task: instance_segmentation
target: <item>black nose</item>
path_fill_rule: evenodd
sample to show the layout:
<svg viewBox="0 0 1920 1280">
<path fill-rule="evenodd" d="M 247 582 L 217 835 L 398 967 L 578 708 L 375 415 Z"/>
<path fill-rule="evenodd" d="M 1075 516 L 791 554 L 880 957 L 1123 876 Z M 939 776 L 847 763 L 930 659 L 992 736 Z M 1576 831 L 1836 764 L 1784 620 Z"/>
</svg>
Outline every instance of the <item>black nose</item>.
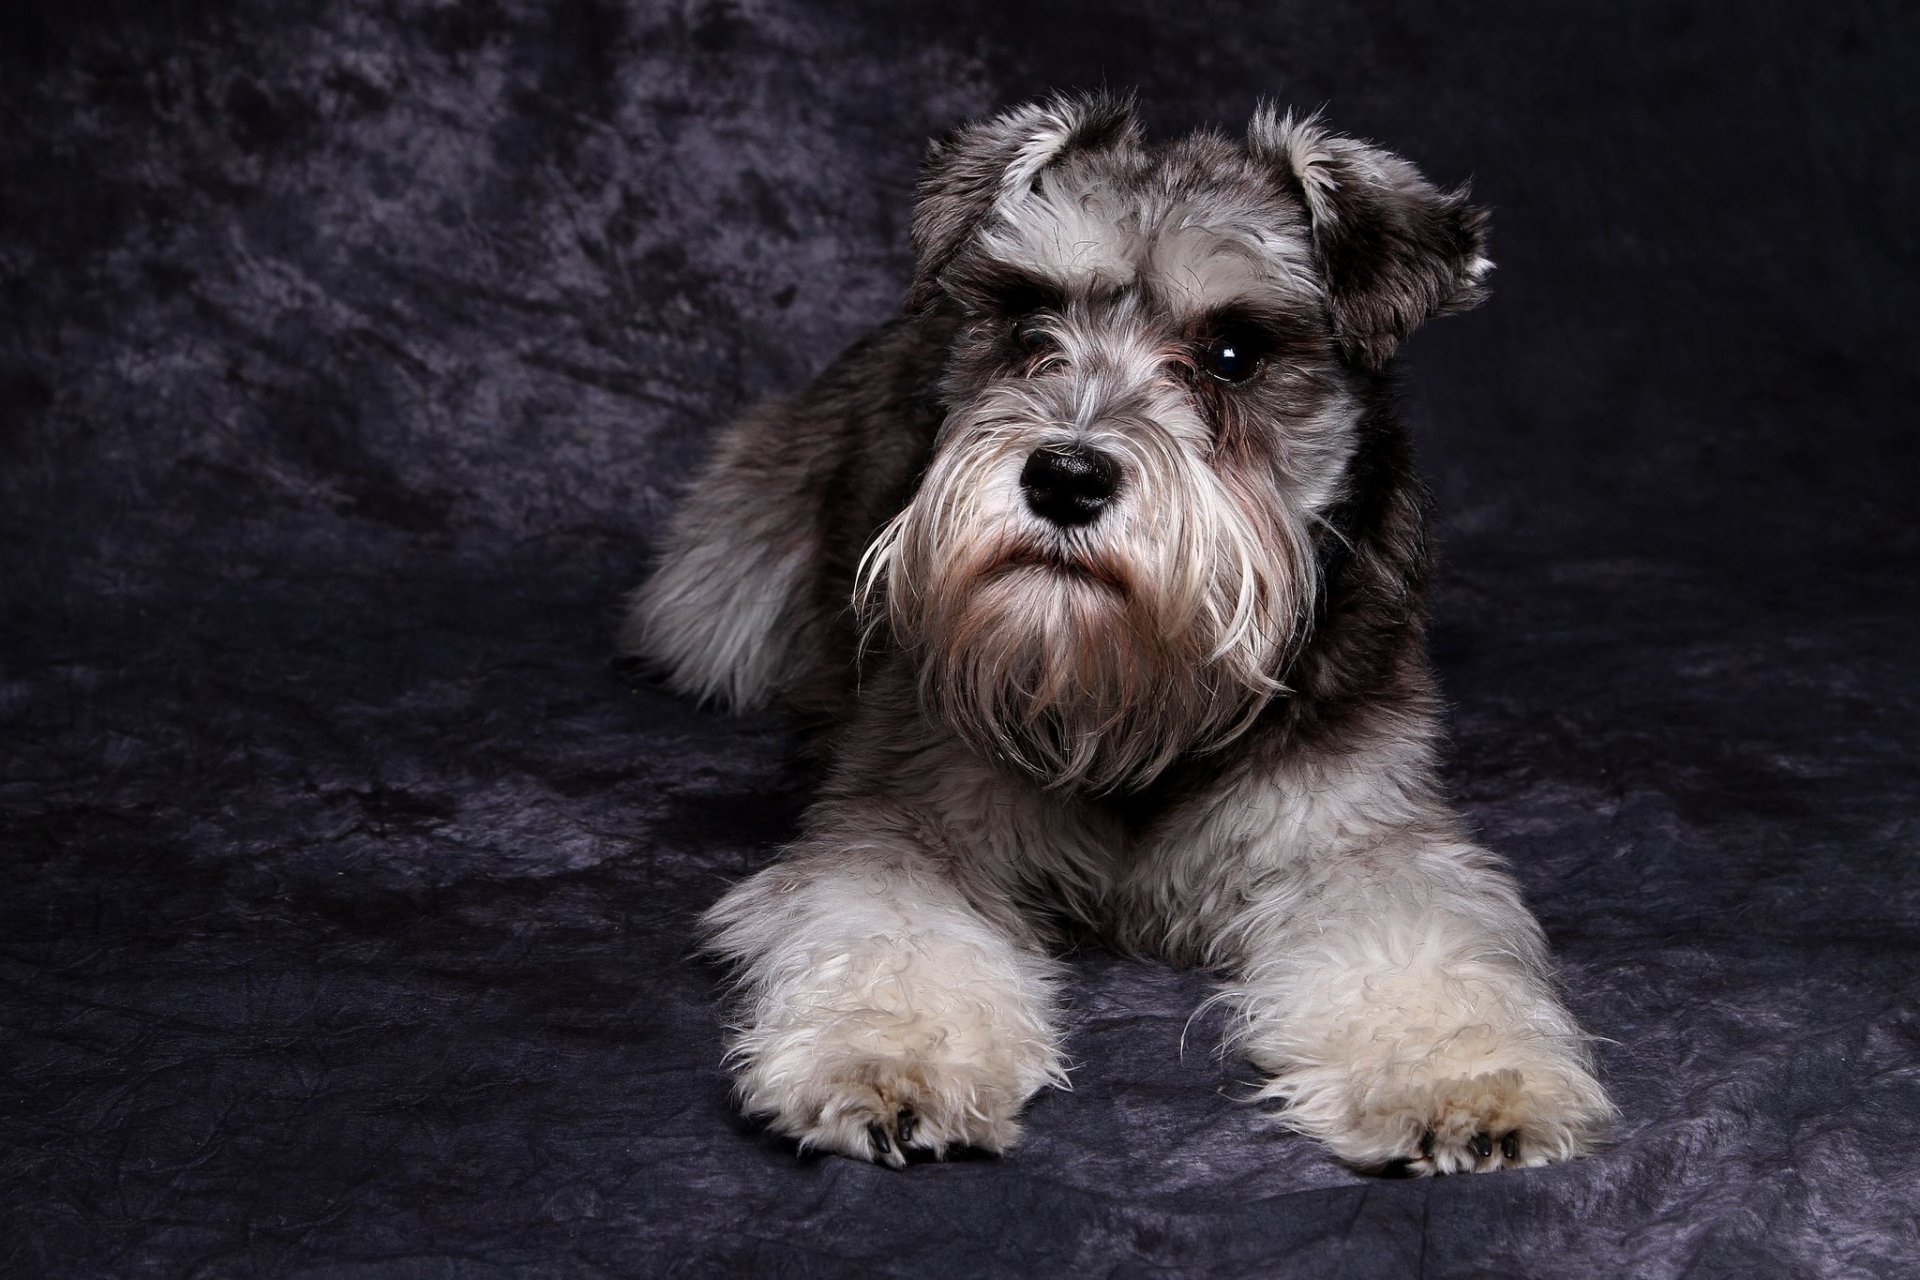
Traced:
<svg viewBox="0 0 1920 1280">
<path fill-rule="evenodd" d="M 1118 487 L 1119 468 L 1109 457 L 1085 445 L 1046 446 L 1032 452 L 1022 471 L 1021 482 L 1029 506 L 1038 515 L 1060 526 L 1077 526 L 1095 519 Z"/>
</svg>

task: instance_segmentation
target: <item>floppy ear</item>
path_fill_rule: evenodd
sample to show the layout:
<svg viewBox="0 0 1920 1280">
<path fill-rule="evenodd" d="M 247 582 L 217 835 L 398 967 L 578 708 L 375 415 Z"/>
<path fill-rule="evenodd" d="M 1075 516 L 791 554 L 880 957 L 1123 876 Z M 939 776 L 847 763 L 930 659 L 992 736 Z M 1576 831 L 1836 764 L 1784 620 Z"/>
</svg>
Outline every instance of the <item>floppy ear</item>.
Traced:
<svg viewBox="0 0 1920 1280">
<path fill-rule="evenodd" d="M 1070 153 L 1138 144 L 1141 131 L 1130 99 L 1097 93 L 1059 96 L 1015 108 L 986 121 L 962 125 L 932 144 L 924 161 L 910 230 L 918 261 L 905 306 L 909 313 L 925 312 L 941 296 L 940 275 L 994 212 L 1009 210 L 1032 192 L 1041 174 Z"/>
<path fill-rule="evenodd" d="M 1301 121 L 1262 107 L 1249 126 L 1248 151 L 1303 202 L 1310 220 L 1313 246 L 1340 341 L 1350 360 L 1375 371 L 1383 368 L 1399 344 L 1426 318 L 1470 309 L 1486 296 L 1481 281 L 1493 264 L 1483 256 L 1488 211 L 1469 205 L 1466 185 L 1447 193 L 1429 184 L 1409 162 L 1389 152 L 1325 132 L 1316 116 Z"/>
</svg>

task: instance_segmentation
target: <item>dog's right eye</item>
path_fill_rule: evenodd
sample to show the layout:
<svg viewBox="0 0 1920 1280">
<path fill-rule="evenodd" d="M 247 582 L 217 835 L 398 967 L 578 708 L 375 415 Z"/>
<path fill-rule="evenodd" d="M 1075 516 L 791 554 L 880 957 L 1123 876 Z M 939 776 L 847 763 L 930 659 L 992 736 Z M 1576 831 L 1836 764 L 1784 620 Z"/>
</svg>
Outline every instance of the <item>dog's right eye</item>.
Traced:
<svg viewBox="0 0 1920 1280">
<path fill-rule="evenodd" d="M 1201 355 L 1200 364 L 1210 376 L 1223 383 L 1238 385 L 1249 381 L 1260 368 L 1263 352 L 1263 345 L 1258 335 L 1249 329 L 1243 327 L 1231 330 L 1212 340 Z"/>
<path fill-rule="evenodd" d="M 1037 318 L 1029 316 L 1015 321 L 1012 327 L 1012 337 L 1015 344 L 1021 351 L 1029 355 L 1036 355 L 1053 349 L 1056 345 L 1052 332 Z"/>
</svg>

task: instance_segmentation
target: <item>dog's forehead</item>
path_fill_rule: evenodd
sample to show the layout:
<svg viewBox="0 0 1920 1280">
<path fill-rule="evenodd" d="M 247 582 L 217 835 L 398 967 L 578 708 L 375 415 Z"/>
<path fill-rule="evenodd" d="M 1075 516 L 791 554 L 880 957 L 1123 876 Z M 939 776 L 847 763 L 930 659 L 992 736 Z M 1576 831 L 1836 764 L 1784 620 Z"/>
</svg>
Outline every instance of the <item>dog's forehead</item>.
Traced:
<svg viewBox="0 0 1920 1280">
<path fill-rule="evenodd" d="M 1071 297 L 1140 289 L 1176 313 L 1202 313 L 1240 303 L 1298 302 L 1318 295 L 1321 287 L 1312 258 L 1305 217 L 1298 203 L 1233 166 L 1174 157 L 1132 167 L 1092 162 L 1070 163 L 1044 172 L 1028 190 L 1002 202 L 981 238 L 981 249 L 995 262 L 1050 282 Z"/>
</svg>

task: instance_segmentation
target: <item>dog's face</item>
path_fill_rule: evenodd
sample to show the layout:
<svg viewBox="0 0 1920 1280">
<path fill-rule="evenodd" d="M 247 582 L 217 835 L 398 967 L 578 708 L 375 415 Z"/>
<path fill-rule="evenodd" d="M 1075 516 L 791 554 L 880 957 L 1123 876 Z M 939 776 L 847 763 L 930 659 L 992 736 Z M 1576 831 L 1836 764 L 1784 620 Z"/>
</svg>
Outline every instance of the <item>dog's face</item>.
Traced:
<svg viewBox="0 0 1920 1280">
<path fill-rule="evenodd" d="M 1128 106 L 1096 97 L 1030 106 L 962 131 L 933 150 L 913 223 L 920 264 L 909 307 L 960 311 L 943 390 L 950 409 L 919 492 L 876 541 L 862 569 L 866 595 L 884 600 L 896 640 L 918 661 L 926 707 L 984 750 L 1050 783 L 1095 789 L 1142 784 L 1184 751 L 1229 741 L 1275 692 L 1311 617 L 1316 582 L 1315 527 L 1342 495 L 1363 412 L 1360 384 L 1423 317 L 1477 301 L 1483 216 L 1459 195 L 1438 193 L 1400 159 L 1261 112 L 1242 146 L 1208 133 L 1149 149 Z"/>
</svg>

